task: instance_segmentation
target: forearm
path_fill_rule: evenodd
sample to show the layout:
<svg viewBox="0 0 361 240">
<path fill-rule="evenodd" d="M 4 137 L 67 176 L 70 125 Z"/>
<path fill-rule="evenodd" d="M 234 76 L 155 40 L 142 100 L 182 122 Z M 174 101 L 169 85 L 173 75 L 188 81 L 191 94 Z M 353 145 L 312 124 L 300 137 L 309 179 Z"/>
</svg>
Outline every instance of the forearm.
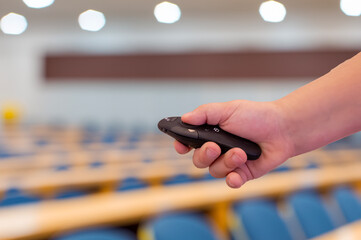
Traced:
<svg viewBox="0 0 361 240">
<path fill-rule="evenodd" d="M 284 122 L 285 130 L 288 134 L 288 138 L 293 142 L 294 147 L 293 151 L 295 156 L 296 155 L 318 148 L 334 141 L 361 130 L 361 53 L 340 65 L 325 75 L 314 81 L 300 88 L 283 98 L 275 102 L 280 108 L 284 115 Z"/>
</svg>

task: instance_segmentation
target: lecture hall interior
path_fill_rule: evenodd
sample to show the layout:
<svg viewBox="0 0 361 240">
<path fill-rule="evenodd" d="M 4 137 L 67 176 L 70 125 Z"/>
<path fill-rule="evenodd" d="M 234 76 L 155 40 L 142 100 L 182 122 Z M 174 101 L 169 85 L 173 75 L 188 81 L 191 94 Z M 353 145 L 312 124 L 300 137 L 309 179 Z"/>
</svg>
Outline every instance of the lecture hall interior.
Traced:
<svg viewBox="0 0 361 240">
<path fill-rule="evenodd" d="M 361 0 L 199 0 L 193 1 L 115 0 L 0 0 L 0 235 L 0 239 L 13 240 L 298 240 L 340 240 L 361 239 L 361 134 L 358 132 L 314 150 L 291 158 L 261 177 L 248 182 L 238 189 L 229 188 L 224 178 L 216 178 L 210 174 L 208 168 L 197 168 L 192 161 L 193 151 L 180 155 L 174 148 L 174 139 L 158 130 L 157 124 L 163 118 L 182 115 L 195 109 L 202 104 L 230 101 L 240 99 L 259 102 L 267 102 L 277 100 L 327 73 L 332 69 L 361 51 Z"/>
</svg>

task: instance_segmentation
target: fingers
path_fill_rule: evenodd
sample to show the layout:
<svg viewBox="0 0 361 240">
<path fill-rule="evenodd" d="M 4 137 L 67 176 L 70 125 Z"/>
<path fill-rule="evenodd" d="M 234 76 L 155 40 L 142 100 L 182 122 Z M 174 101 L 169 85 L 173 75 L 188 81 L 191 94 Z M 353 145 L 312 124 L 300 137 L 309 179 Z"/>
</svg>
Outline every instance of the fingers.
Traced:
<svg viewBox="0 0 361 240">
<path fill-rule="evenodd" d="M 226 178 L 226 182 L 229 187 L 234 188 L 239 188 L 246 182 L 238 173 L 234 172 L 230 172 L 227 176 Z"/>
<path fill-rule="evenodd" d="M 241 166 L 246 162 L 247 158 L 246 154 L 242 149 L 238 148 L 233 148 L 224 154 L 220 156 L 217 160 L 212 163 L 209 169 L 210 174 L 214 177 L 218 178 L 222 178 L 226 176 L 232 171 Z"/>
<path fill-rule="evenodd" d="M 200 148 L 195 150 L 193 156 L 193 162 L 196 167 L 200 168 L 204 168 L 208 167 L 219 157 L 221 153 L 221 149 L 220 148 L 216 143 L 212 142 L 207 142 Z"/>
<path fill-rule="evenodd" d="M 185 154 L 189 152 L 190 150 L 191 152 L 191 148 L 182 144 L 183 143 L 177 142 L 179 141 L 174 141 L 174 147 L 176 151 L 180 154 Z"/>
<path fill-rule="evenodd" d="M 209 167 L 209 171 L 212 176 L 217 178 L 221 178 L 226 177 L 226 182 L 229 187 L 233 188 L 237 188 L 241 187 L 244 183 L 254 178 L 248 167 L 245 163 L 247 159 L 246 153 L 241 149 L 237 148 L 233 148 L 223 155 L 221 155 L 221 149 L 216 143 L 212 142 L 207 142 L 200 148 L 195 150 L 193 156 L 193 162 L 196 167 L 201 168 L 205 168 Z M 181 154 L 185 154 L 191 150 L 191 148 L 184 145 L 177 141 L 175 141 L 174 146 L 177 152 Z"/>
<path fill-rule="evenodd" d="M 226 180 L 227 185 L 232 188 L 238 188 L 240 187 L 248 181 L 254 179 L 254 177 L 248 165 L 249 164 L 244 164 L 242 165 L 231 172 L 227 175 Z"/>
<path fill-rule="evenodd" d="M 209 104 L 205 104 L 200 106 L 191 112 L 187 113 L 182 116 L 182 121 L 193 125 L 201 125 L 207 123 L 211 125 L 215 125 L 219 124 L 224 115 L 226 111 L 225 110 L 225 103 L 211 103 Z"/>
</svg>

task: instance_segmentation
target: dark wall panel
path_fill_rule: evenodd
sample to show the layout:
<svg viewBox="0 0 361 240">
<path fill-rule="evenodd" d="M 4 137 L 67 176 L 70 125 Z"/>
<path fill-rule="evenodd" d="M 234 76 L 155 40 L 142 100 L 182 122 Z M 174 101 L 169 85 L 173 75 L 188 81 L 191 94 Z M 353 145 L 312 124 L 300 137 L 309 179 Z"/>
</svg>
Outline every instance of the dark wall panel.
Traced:
<svg viewBox="0 0 361 240">
<path fill-rule="evenodd" d="M 316 77 L 321 76 L 340 63 L 356 54 L 359 50 L 337 50 L 325 51 L 303 51 L 281 52 L 237 52 L 203 53 L 165 54 L 110 55 L 83 55 L 77 54 L 47 55 L 45 58 L 45 78 L 49 81 L 69 81 L 87 79 L 112 79 L 116 80 L 127 79 L 212 79 L 228 78 L 230 79 L 249 78 L 281 78 L 304 77 Z"/>
</svg>

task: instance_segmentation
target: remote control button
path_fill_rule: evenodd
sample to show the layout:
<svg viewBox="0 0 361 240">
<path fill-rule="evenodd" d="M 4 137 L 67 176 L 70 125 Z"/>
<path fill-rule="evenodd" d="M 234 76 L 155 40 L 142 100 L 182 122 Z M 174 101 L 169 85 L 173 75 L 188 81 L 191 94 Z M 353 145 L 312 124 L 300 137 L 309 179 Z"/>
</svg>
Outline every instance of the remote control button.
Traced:
<svg viewBox="0 0 361 240">
<path fill-rule="evenodd" d="M 178 117 L 168 117 L 164 119 L 168 122 L 172 122 L 178 119 Z"/>
<path fill-rule="evenodd" d="M 175 133 L 176 134 L 186 137 L 196 139 L 198 139 L 198 132 L 196 130 L 192 129 L 185 128 L 181 126 L 175 126 L 171 128 L 171 131 Z"/>
</svg>

